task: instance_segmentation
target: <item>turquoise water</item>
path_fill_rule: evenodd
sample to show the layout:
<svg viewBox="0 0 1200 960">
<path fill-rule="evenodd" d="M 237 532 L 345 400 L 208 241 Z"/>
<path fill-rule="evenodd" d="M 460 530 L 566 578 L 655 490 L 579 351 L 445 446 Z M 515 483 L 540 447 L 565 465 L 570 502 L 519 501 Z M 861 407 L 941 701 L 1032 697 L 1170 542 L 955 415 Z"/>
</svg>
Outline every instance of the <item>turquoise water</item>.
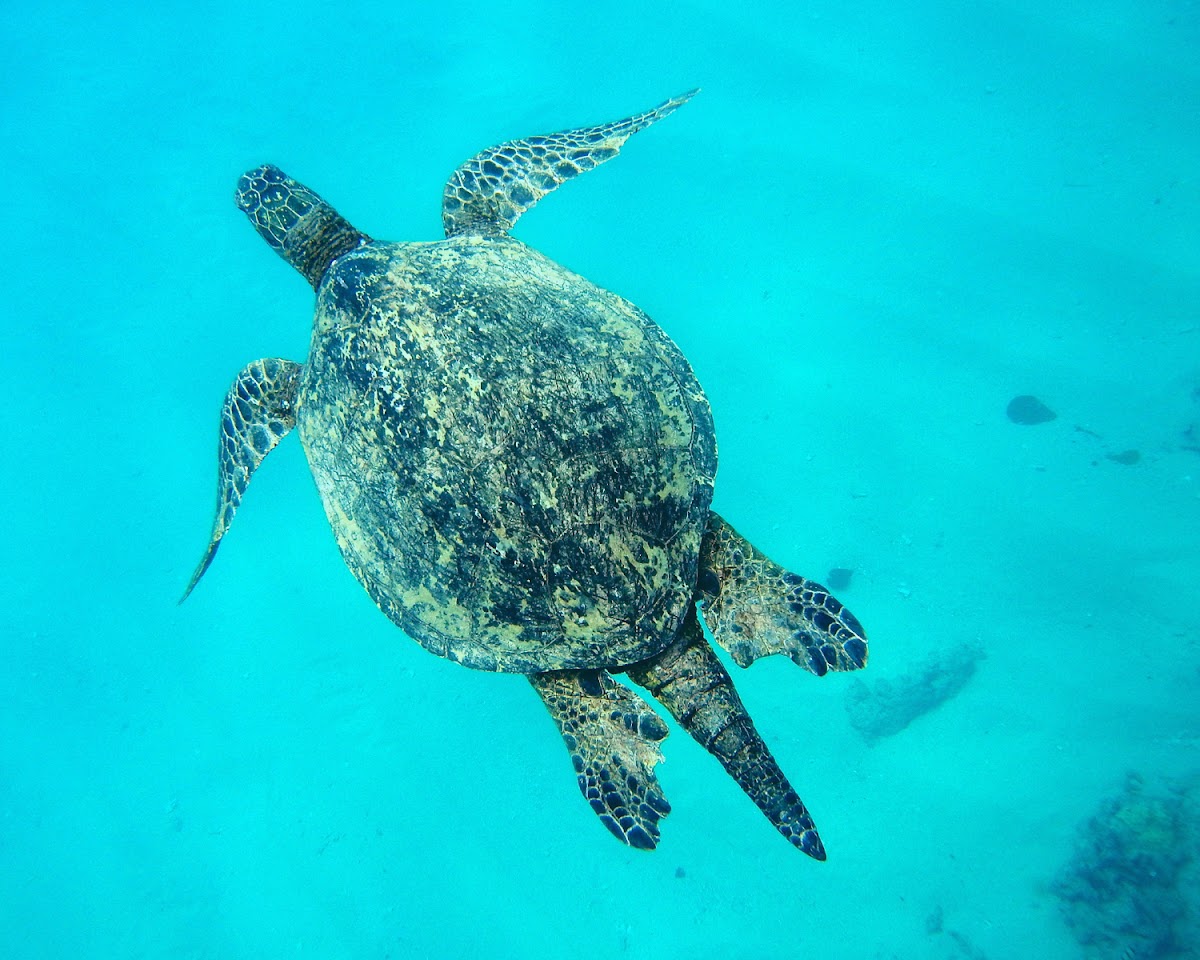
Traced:
<svg viewBox="0 0 1200 960">
<path fill-rule="evenodd" d="M 1002 3 L 524 5 L 519 8 L 393 3 L 126 6 L 6 4 L 0 12 L 3 332 L 3 638 L 0 683 L 0 955 L 13 958 L 247 957 L 1052 958 L 1082 956 L 1052 892 L 1084 822 L 1136 771 L 1151 784 L 1200 772 L 1200 314 L 1200 10 L 1191 2 Z M 821 865 L 789 849 L 708 755 L 676 728 L 659 775 L 674 808 L 653 855 L 616 844 L 582 802 L 557 733 L 523 679 L 472 672 L 428 655 L 382 618 L 343 566 L 294 437 L 259 472 L 213 569 L 186 605 L 175 606 L 209 531 L 218 405 L 236 370 L 257 356 L 305 357 L 312 291 L 258 239 L 231 201 L 237 175 L 264 160 L 281 164 L 378 238 L 437 239 L 442 183 L 458 162 L 492 142 L 635 113 L 697 84 L 703 94 L 521 220 L 515 235 L 648 310 L 687 353 L 713 404 L 722 455 L 715 506 L 775 559 L 818 579 L 835 566 L 855 571 L 843 597 L 871 634 L 870 684 L 975 644 L 987 654 L 962 692 L 893 735 L 868 744 L 846 720 L 847 675 L 815 678 L 783 660 L 734 671 L 742 698 L 814 814 L 831 857 Z M 1010 423 L 1005 405 L 1033 393 L 1059 415 L 1037 427 Z"/>
</svg>

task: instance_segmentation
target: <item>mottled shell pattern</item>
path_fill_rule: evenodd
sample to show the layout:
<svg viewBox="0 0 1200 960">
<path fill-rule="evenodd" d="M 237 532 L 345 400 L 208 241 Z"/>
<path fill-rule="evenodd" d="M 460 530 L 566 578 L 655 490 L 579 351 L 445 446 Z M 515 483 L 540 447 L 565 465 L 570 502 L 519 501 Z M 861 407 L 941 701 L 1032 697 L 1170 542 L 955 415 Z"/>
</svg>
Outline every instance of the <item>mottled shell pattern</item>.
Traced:
<svg viewBox="0 0 1200 960">
<path fill-rule="evenodd" d="M 564 668 L 619 667 L 653 656 L 675 636 L 694 596 L 700 543 L 708 516 L 717 462 L 710 406 L 685 359 L 665 333 L 638 308 L 503 234 L 455 237 L 435 243 L 368 243 L 336 260 L 319 286 L 314 331 L 298 399 L 297 424 L 328 515 L 347 564 L 385 614 L 428 650 L 475 668 L 528 673 Z"/>
</svg>

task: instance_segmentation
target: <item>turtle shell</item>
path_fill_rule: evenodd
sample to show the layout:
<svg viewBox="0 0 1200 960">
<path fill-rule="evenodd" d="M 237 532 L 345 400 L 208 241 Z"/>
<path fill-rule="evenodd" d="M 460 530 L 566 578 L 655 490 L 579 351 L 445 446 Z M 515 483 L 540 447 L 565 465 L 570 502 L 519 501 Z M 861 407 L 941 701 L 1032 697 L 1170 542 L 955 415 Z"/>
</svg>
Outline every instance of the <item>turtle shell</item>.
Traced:
<svg viewBox="0 0 1200 960">
<path fill-rule="evenodd" d="M 679 349 L 644 312 L 509 237 L 465 237 L 432 243 L 369 243 L 333 262 L 319 288 L 313 338 L 298 401 L 298 429 L 345 562 L 384 613 L 426 649 L 474 668 L 529 673 L 568 668 L 616 668 L 651 657 L 671 642 L 693 598 L 701 536 L 708 517 L 717 457 L 711 415 L 704 393 Z"/>
</svg>

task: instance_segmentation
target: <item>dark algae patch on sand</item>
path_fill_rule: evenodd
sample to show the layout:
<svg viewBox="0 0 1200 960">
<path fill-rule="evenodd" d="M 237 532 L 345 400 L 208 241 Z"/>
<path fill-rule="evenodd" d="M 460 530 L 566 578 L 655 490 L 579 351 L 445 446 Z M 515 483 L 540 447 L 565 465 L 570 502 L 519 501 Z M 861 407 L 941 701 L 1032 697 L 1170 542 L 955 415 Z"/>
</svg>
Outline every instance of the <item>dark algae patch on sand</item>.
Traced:
<svg viewBox="0 0 1200 960">
<path fill-rule="evenodd" d="M 1172 960 L 1195 957 L 1196 944 L 1200 942 L 1200 826 L 1200 789 L 1195 781 L 1148 785 L 1138 773 L 1129 773 L 1120 792 L 1102 801 L 1095 815 L 1080 826 L 1073 855 L 1053 884 L 1063 918 L 1089 959 L 1098 960 Z"/>
</svg>

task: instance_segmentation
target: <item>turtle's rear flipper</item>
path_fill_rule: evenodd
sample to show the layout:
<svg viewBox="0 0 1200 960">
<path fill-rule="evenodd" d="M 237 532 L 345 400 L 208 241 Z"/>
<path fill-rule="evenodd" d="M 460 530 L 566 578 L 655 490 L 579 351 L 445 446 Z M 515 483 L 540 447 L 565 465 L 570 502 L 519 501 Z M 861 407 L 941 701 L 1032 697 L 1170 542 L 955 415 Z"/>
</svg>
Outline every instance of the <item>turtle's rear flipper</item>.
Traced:
<svg viewBox="0 0 1200 960">
<path fill-rule="evenodd" d="M 861 624 L 824 586 L 781 568 L 749 543 L 717 514 L 712 512 L 701 546 L 698 583 L 704 618 L 717 642 L 744 668 L 763 655 L 780 653 L 819 676 L 830 670 L 851 670 L 863 667 L 867 660 L 867 640 Z"/>
<path fill-rule="evenodd" d="M 295 403 L 302 365 L 288 360 L 269 358 L 250 363 L 241 371 L 227 394 L 222 408 L 219 447 L 217 506 L 210 541 L 179 603 L 186 599 L 210 565 L 221 539 L 227 530 L 253 473 L 265 457 L 294 426 L 296 421 Z"/>
<path fill-rule="evenodd" d="M 443 223 L 446 236 L 505 234 L 513 227 L 521 215 L 540 199 L 568 180 L 616 156 L 621 147 L 630 136 L 671 113 L 698 91 L 693 90 L 668 100 L 646 112 L 605 124 L 506 142 L 483 151 L 464 163 L 454 172 L 445 186 L 443 198 Z"/>
<path fill-rule="evenodd" d="M 825 851 L 809 813 L 763 741 L 743 705 L 730 676 L 707 643 L 693 609 L 689 613 L 676 640 L 662 653 L 628 670 L 628 676 L 651 693 L 703 747 L 716 757 L 749 797 L 792 845 L 818 860 L 825 860 Z"/>
<path fill-rule="evenodd" d="M 659 839 L 658 820 L 671 811 L 654 774 L 654 766 L 663 759 L 658 744 L 668 733 L 667 725 L 638 696 L 600 670 L 566 670 L 530 675 L 530 680 L 558 726 L 572 758 L 581 791 L 606 827 L 622 842 L 641 849 L 654 849 Z"/>
</svg>

